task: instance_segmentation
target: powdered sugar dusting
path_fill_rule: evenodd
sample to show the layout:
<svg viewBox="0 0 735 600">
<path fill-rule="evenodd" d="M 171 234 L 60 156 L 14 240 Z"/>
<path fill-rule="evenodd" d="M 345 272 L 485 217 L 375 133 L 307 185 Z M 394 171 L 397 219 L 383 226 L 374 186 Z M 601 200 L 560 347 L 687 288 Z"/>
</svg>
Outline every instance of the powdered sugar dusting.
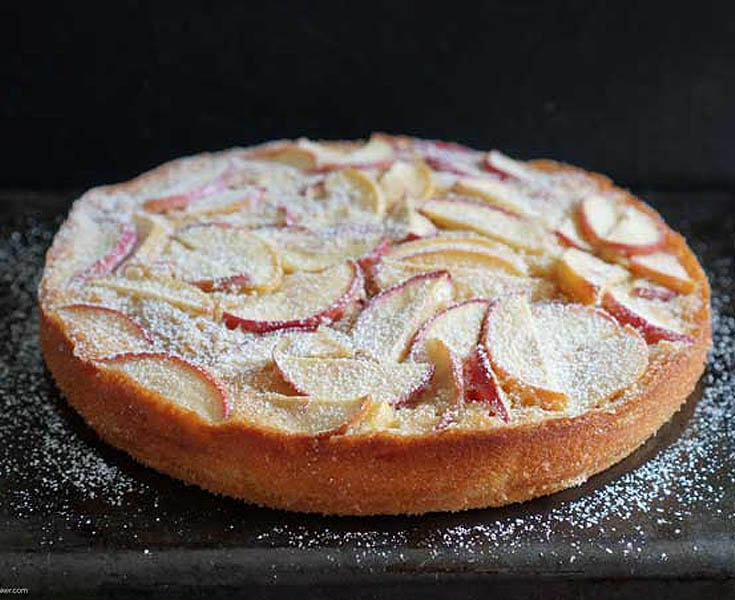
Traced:
<svg viewBox="0 0 735 600">
<path fill-rule="evenodd" d="M 696 406 L 691 404 L 651 444 L 619 466 L 580 488 L 518 507 L 419 518 L 327 519 L 256 509 L 195 490 L 135 465 L 130 459 L 99 442 L 60 398 L 44 366 L 38 344 L 38 315 L 35 306 L 35 287 L 42 268 L 44 252 L 59 221 L 25 218 L 2 230 L 0 237 L 0 283 L 2 287 L 0 319 L 5 336 L 0 342 L 0 439 L 0 514 L 28 532 L 17 544 L 59 545 L 68 542 L 90 544 L 99 537 L 114 538 L 116 546 L 149 550 L 184 544 L 261 547 L 322 548 L 328 560 L 336 561 L 346 551 L 355 564 L 409 563 L 435 568 L 449 557 L 504 568 L 527 561 L 529 551 L 537 553 L 536 565 L 564 565 L 573 570 L 578 564 L 602 557 L 632 569 L 643 558 L 664 564 L 669 560 L 664 540 L 680 541 L 692 556 L 709 552 L 706 542 L 693 542 L 704 527 L 727 534 L 728 524 L 735 516 L 735 449 L 731 421 L 735 408 L 735 312 L 733 298 L 735 263 L 731 255 L 709 259 L 713 296 L 714 347 Z"/>
</svg>

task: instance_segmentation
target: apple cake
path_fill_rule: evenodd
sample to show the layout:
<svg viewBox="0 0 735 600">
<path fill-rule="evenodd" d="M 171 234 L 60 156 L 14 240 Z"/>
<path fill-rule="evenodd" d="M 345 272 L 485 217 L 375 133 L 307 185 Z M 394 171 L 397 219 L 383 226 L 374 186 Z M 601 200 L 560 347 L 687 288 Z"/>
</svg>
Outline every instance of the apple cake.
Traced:
<svg viewBox="0 0 735 600">
<path fill-rule="evenodd" d="M 704 368 L 711 335 L 708 280 L 691 250 L 654 210 L 601 175 L 548 160 L 521 162 L 496 151 L 479 151 L 451 143 L 375 133 L 368 141 L 280 141 L 175 160 L 125 183 L 92 189 L 77 200 L 49 250 L 39 291 L 42 347 L 49 369 L 66 398 L 100 436 L 144 464 L 189 483 L 264 506 L 329 514 L 406 514 L 506 505 L 574 486 L 627 456 L 667 421 L 686 399 Z"/>
</svg>

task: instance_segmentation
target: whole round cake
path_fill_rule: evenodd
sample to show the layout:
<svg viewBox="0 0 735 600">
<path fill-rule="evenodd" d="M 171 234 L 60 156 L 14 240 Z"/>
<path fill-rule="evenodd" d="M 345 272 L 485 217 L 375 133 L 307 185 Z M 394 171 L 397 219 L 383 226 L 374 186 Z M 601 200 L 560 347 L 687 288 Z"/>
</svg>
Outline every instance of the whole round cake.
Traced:
<svg viewBox="0 0 735 600">
<path fill-rule="evenodd" d="M 95 188 L 78 199 L 50 248 L 39 292 L 43 351 L 49 368 L 66 398 L 103 439 L 157 470 L 212 491 L 270 507 L 333 514 L 425 513 L 510 504 L 573 486 L 626 457 L 679 409 L 702 373 L 711 337 L 708 279 L 682 236 L 671 230 L 653 209 L 599 175 L 548 160 L 521 162 L 495 151 L 478 151 L 453 143 L 377 134 L 365 142 L 283 141 L 175 160 L 126 183 Z"/>
</svg>

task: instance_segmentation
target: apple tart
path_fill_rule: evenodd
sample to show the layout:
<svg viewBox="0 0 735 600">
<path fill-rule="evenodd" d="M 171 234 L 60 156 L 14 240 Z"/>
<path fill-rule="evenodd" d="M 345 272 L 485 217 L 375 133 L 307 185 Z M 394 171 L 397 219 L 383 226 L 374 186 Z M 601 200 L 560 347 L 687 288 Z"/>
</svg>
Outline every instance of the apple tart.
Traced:
<svg viewBox="0 0 735 600">
<path fill-rule="evenodd" d="M 690 393 L 703 370 L 711 337 L 708 279 L 682 236 L 670 229 L 655 211 L 602 176 L 548 160 L 524 162 L 452 143 L 378 134 L 363 142 L 281 141 L 176 160 L 125 183 L 92 189 L 77 200 L 49 250 L 39 292 L 42 347 L 49 368 L 65 397 L 102 438 L 146 465 L 205 489 L 269 507 L 329 514 L 392 514 L 458 510 L 515 503 L 576 485 L 627 456 L 671 417 Z"/>
</svg>

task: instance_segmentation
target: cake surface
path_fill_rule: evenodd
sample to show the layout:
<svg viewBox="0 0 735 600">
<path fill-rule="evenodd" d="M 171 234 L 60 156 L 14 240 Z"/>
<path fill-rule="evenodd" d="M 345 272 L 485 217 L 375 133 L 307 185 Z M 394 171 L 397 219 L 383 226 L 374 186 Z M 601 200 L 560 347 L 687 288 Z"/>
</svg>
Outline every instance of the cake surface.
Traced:
<svg viewBox="0 0 735 600">
<path fill-rule="evenodd" d="M 708 281 L 682 236 L 670 229 L 655 211 L 602 176 L 552 161 L 516 161 L 496 151 L 481 152 L 452 143 L 378 134 L 363 142 L 280 141 L 176 160 L 126 183 L 92 189 L 77 201 L 49 251 L 39 293 L 42 344 L 48 367 L 68 400 L 102 438 L 153 468 L 207 489 L 270 507 L 335 514 L 398 514 L 497 506 L 530 499 L 575 485 L 629 455 L 679 409 L 702 372 L 711 338 Z"/>
</svg>

